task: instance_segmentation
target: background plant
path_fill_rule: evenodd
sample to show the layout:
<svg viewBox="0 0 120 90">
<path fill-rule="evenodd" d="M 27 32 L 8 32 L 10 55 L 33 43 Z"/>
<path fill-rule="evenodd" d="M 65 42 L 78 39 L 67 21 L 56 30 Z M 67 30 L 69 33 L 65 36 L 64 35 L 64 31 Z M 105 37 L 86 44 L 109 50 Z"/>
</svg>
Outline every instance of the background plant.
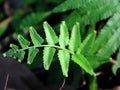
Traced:
<svg viewBox="0 0 120 90">
<path fill-rule="evenodd" d="M 57 2 L 48 0 L 48 3 L 52 3 L 56 4 L 56 7 L 50 8 L 43 4 L 42 6 L 43 6 L 42 10 L 40 12 L 40 7 L 35 3 L 39 3 L 36 1 L 30 2 L 26 0 L 26 2 L 28 6 L 35 5 L 37 8 L 34 9 L 32 8 L 26 11 L 22 10 L 22 14 L 19 10 L 15 11 L 14 15 L 12 17 L 13 27 L 15 28 L 15 32 L 19 33 L 25 29 L 29 30 L 29 27 L 32 26 L 36 28 L 37 30 L 42 28 L 42 26 L 38 23 L 42 24 L 42 23 L 45 19 L 50 22 L 52 22 L 48 19 L 53 15 L 62 14 L 64 15 L 64 17 L 60 16 L 61 18 L 61 20 L 59 20 L 55 23 L 54 24 L 54 30 L 52 30 L 52 33 L 48 32 L 53 35 L 53 31 L 59 32 L 59 26 L 60 21 L 63 20 L 66 22 L 67 26 L 65 28 L 62 23 L 60 27 L 60 35 L 61 36 L 55 34 L 51 39 L 55 39 L 55 43 L 48 42 L 50 40 L 46 40 L 44 43 L 47 41 L 47 45 L 55 45 L 51 50 L 45 49 L 39 54 L 41 54 L 45 57 L 45 54 L 44 55 L 41 53 L 48 53 L 46 52 L 50 50 L 52 52 L 49 58 L 53 57 L 55 53 L 55 49 L 59 50 L 58 51 L 58 56 L 62 70 L 64 76 L 67 76 L 69 60 L 72 58 L 71 60 L 75 62 L 82 67 L 83 70 L 78 70 L 76 68 L 72 68 L 72 65 L 69 67 L 73 69 L 73 75 L 74 79 L 72 84 L 76 85 L 77 83 L 77 79 L 80 80 L 79 76 L 77 77 L 75 70 L 79 71 L 81 76 L 82 75 L 84 76 L 83 69 L 87 72 L 91 74 L 91 72 L 89 71 L 96 71 L 97 68 L 103 64 L 107 62 L 109 62 L 115 58 L 110 57 L 115 53 L 115 52 L 119 50 L 120 43 L 119 34 L 120 34 L 119 25 L 120 16 L 119 11 L 120 5 L 119 0 L 105 0 L 107 1 L 102 0 L 98 1 L 99 0 L 86 0 L 88 1 L 80 0 L 76 0 L 73 2 L 72 0 L 60 1 Z M 20 49 L 20 52 L 15 54 L 15 58 L 18 54 L 20 54 L 18 58 L 20 62 L 23 58 L 25 53 L 24 48 L 28 49 L 28 63 L 32 63 L 33 60 L 37 60 L 33 58 L 38 56 L 36 55 L 39 49 L 34 48 L 33 50 L 32 46 L 30 49 L 26 47 L 29 46 L 29 42 L 20 35 L 19 34 L 18 40 L 20 43 L 22 39 L 23 40 L 27 43 L 22 44 L 21 42 L 22 49 Z M 116 59 L 118 60 L 116 64 L 114 64 L 112 69 L 114 73 L 115 74 L 120 65 L 119 64 L 119 52 L 117 53 L 117 57 Z M 47 59 L 46 63 L 46 66 L 44 62 L 44 67 L 48 70 L 52 59 Z M 18 52 L 19 50 L 17 46 L 13 45 L 11 45 L 12 50 L 11 48 L 10 52 L 14 52 L 12 51 Z M 36 41 L 38 39 L 35 39 L 36 42 L 40 42 L 41 39 L 41 44 L 43 40 L 38 34 L 34 33 L 39 39 L 40 40 Z M 30 56 L 32 52 L 36 52 L 30 60 Z M 37 45 L 39 47 L 43 45 L 39 44 L 33 44 L 33 47 Z M 66 64 L 62 64 L 64 59 L 67 59 Z M 66 56 L 63 59 L 59 57 L 63 57 L 62 56 L 64 52 Z M 89 70 L 86 66 L 90 66 L 93 69 Z M 106 22 L 102 22 L 102 24 L 97 23 L 103 20 Z M 67 27 L 67 28 L 72 31 L 66 31 L 66 29 L 64 29 Z M 64 49 L 68 51 L 67 53 L 62 51 L 64 51 Z M 50 35 L 46 35 L 47 38 L 49 38 Z M 80 24 L 79 25 L 74 23 L 78 22 Z M 44 25 L 44 29 L 46 33 L 46 29 Z M 29 37 L 33 39 L 33 35 Z M 71 52 L 75 53 L 75 57 L 73 53 L 69 54 Z M 91 88 L 93 84 L 90 84 L 90 88 Z M 51 30 L 51 26 L 50 25 L 49 30 Z M 7 55 L 11 54 L 13 53 L 7 53 Z M 64 27 L 63 32 L 61 29 Z M 62 43 L 61 45 L 61 41 L 65 43 L 64 44 Z M 45 63 L 45 59 L 44 57 L 43 60 Z M 97 33 L 96 35 L 95 31 L 95 28 Z M 68 35 L 68 32 L 72 32 L 71 34 L 69 33 Z M 75 33 L 78 33 L 79 31 L 80 35 Z M 81 63 L 80 60 L 84 60 Z M 17 20 L 19 23 L 16 24 Z M 30 40 L 32 41 L 31 42 L 34 42 L 34 40 Z M 60 2 L 61 4 L 57 6 Z M 78 39 L 76 41 L 76 38 L 80 38 Z M 59 46 L 60 47 L 56 47 L 56 45 Z M 84 63 L 88 63 L 89 65 L 88 65 Z M 79 27 L 79 30 L 76 28 Z M 68 41 L 69 42 L 64 42 L 64 41 Z M 4 29 L 2 30 L 6 30 L 6 28 Z M 69 34 L 71 35 L 69 38 Z M 69 55 L 71 56 L 73 57 L 69 57 Z M 93 81 L 96 79 L 92 79 Z M 48 24 L 46 27 L 49 26 Z M 56 60 L 52 61 L 55 62 Z M 24 34 L 23 31 L 22 34 Z"/>
</svg>

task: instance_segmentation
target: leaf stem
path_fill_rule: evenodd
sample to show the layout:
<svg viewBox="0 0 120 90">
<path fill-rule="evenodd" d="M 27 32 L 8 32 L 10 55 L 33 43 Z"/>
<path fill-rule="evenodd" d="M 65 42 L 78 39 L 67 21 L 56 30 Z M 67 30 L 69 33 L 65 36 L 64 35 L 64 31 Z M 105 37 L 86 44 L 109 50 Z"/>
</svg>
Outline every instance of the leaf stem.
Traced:
<svg viewBox="0 0 120 90">
<path fill-rule="evenodd" d="M 46 47 L 51 47 L 64 50 L 72 54 L 73 54 L 75 53 L 65 48 L 59 47 L 61 46 L 53 45 L 40 45 L 38 46 L 32 46 L 21 49 L 18 49 L 17 52 L 23 51 L 31 48 L 35 48 Z"/>
</svg>

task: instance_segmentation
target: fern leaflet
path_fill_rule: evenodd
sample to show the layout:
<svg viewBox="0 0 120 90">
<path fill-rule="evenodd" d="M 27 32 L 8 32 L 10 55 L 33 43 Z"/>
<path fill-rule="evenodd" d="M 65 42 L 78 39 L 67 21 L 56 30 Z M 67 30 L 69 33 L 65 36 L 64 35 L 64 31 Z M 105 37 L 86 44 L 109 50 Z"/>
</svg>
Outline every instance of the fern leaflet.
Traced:
<svg viewBox="0 0 120 90">
<path fill-rule="evenodd" d="M 69 45 L 69 49 L 74 52 L 77 51 L 77 50 L 80 46 L 81 41 L 80 32 L 79 28 L 80 29 L 79 27 L 79 23 L 76 23 L 73 27 L 71 36 Z"/>
<path fill-rule="evenodd" d="M 59 43 L 62 48 L 66 48 L 64 47 L 67 46 L 69 42 L 69 36 L 68 29 L 64 21 L 63 21 L 61 25 L 60 26 L 60 30 Z"/>
<path fill-rule="evenodd" d="M 50 66 L 54 55 L 56 50 L 55 49 L 55 48 L 48 47 L 44 47 L 43 54 L 43 59 L 44 67 L 47 71 L 48 70 Z"/>
<path fill-rule="evenodd" d="M 36 31 L 33 27 L 30 27 L 30 36 L 33 43 L 33 44 L 37 46 L 37 45 L 41 45 L 42 44 L 44 40 L 42 38 Z"/>
<path fill-rule="evenodd" d="M 70 60 L 70 53 L 64 50 L 59 50 L 58 52 L 58 56 L 62 70 L 64 76 L 67 77 L 68 77 L 69 64 Z"/>
<path fill-rule="evenodd" d="M 43 22 L 45 23 L 43 24 L 46 36 L 46 41 L 47 39 L 48 44 L 54 45 L 54 44 L 58 43 L 58 38 L 53 29 L 47 22 Z"/>
</svg>

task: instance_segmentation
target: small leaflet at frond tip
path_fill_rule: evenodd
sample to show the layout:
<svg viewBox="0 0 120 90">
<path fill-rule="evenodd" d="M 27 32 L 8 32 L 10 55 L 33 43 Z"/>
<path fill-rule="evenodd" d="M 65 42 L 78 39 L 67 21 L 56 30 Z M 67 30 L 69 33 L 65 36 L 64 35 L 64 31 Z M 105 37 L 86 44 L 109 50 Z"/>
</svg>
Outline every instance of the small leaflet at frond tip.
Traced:
<svg viewBox="0 0 120 90">
<path fill-rule="evenodd" d="M 10 49 L 2 55 L 12 57 L 15 55 L 15 52 L 16 54 L 15 50 L 11 49 Z"/>
<path fill-rule="evenodd" d="M 18 46 L 14 44 L 10 44 L 10 47 L 15 50 L 19 49 L 18 48 Z"/>
<path fill-rule="evenodd" d="M 25 55 L 25 51 L 19 51 L 18 54 L 18 62 L 20 62 L 20 64 L 23 60 Z"/>
</svg>

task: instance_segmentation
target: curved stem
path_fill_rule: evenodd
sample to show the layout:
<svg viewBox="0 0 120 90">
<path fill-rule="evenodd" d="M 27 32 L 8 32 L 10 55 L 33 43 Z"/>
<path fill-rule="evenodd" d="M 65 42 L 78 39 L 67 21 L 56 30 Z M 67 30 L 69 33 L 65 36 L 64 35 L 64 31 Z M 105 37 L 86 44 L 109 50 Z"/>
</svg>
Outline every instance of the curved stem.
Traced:
<svg viewBox="0 0 120 90">
<path fill-rule="evenodd" d="M 45 47 L 51 47 L 64 50 L 72 54 L 73 54 L 75 53 L 65 48 L 63 48 L 59 46 L 55 45 L 40 45 L 38 46 L 32 46 L 25 48 L 17 50 L 17 52 L 25 50 L 32 48 L 36 48 Z"/>
</svg>

